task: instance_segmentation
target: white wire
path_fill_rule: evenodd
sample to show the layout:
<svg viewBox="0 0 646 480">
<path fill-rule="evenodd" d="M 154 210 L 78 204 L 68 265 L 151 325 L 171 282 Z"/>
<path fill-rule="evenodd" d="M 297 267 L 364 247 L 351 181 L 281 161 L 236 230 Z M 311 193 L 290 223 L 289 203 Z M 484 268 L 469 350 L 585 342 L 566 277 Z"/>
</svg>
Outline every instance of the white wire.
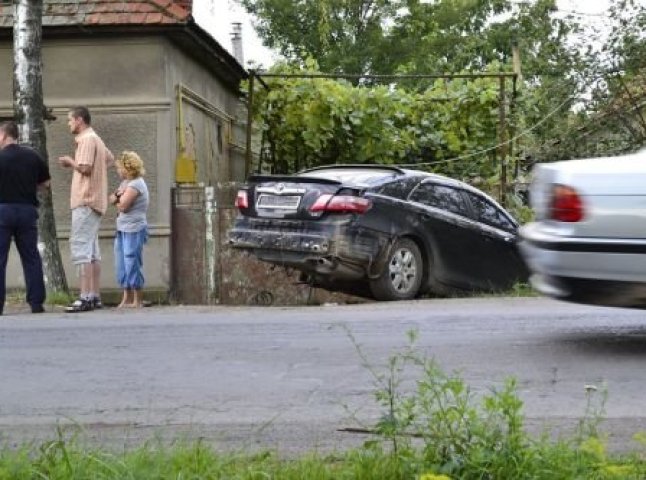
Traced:
<svg viewBox="0 0 646 480">
<path fill-rule="evenodd" d="M 555 114 L 567 103 L 577 95 L 572 95 L 565 100 L 538 122 L 529 128 L 523 131 L 514 137 L 506 141 L 494 146 L 478 151 L 448 159 L 430 162 L 405 164 L 395 164 L 396 166 L 403 167 L 414 167 L 427 166 L 453 162 L 476 156 L 495 150 L 503 146 L 508 145 L 520 138 L 526 135 L 537 128 L 544 123 Z"/>
</svg>

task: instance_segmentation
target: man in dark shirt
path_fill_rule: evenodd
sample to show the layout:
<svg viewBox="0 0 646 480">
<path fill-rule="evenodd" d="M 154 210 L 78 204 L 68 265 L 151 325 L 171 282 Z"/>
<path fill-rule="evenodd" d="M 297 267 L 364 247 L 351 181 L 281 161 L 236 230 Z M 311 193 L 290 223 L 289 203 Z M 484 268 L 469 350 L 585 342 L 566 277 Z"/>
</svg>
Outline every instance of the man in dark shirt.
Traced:
<svg viewBox="0 0 646 480">
<path fill-rule="evenodd" d="M 50 177 L 48 165 L 35 150 L 17 144 L 18 128 L 14 122 L 1 122 L 0 127 L 0 315 L 4 306 L 6 290 L 6 271 L 8 255 L 12 238 L 14 239 L 22 264 L 26 286 L 26 299 L 34 313 L 42 313 L 46 294 L 45 289 L 42 262 L 38 249 L 38 188 L 49 186 Z"/>
</svg>

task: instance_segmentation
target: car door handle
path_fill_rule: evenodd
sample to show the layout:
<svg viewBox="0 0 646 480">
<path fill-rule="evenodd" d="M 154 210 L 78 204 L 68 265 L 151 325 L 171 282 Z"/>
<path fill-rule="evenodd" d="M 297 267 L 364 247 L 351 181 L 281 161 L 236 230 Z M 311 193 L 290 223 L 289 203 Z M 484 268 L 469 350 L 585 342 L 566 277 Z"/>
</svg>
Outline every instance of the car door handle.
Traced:
<svg viewBox="0 0 646 480">
<path fill-rule="evenodd" d="M 506 243 L 513 243 L 514 241 L 514 237 L 512 236 L 489 235 L 484 235 L 484 237 L 487 241 L 491 242 L 492 241 L 498 241 L 498 242 L 502 241 Z"/>
</svg>

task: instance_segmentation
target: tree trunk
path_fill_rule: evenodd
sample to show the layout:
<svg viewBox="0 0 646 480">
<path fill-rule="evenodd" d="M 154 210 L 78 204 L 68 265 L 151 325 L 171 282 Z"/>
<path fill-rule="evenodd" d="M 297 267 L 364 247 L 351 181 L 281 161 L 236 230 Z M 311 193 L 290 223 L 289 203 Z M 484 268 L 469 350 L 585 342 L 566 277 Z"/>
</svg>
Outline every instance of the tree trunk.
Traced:
<svg viewBox="0 0 646 480">
<path fill-rule="evenodd" d="M 39 152 L 43 159 L 47 162 L 46 135 L 44 119 L 45 112 L 42 83 L 42 60 L 41 49 L 43 0 L 14 0 L 14 115 L 20 131 L 20 143 L 29 145 Z M 39 198 L 40 202 L 39 221 L 39 249 L 42 259 L 46 285 L 48 292 L 68 292 L 67 283 L 58 245 L 51 189 L 42 189 Z"/>
</svg>

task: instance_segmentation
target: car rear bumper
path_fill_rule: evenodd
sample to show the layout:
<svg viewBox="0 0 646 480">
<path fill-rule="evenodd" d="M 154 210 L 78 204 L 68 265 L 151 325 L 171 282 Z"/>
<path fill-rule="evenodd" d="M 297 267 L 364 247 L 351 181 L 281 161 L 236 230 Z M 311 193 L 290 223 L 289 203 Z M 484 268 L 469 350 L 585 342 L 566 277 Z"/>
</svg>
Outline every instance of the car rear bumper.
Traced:
<svg viewBox="0 0 646 480">
<path fill-rule="evenodd" d="M 541 274 L 534 274 L 529 278 L 533 288 L 545 295 L 563 300 L 594 305 L 636 308 L 646 308 L 646 282 L 631 282 L 608 280 L 586 279 L 567 277 L 560 277 Z"/>
<path fill-rule="evenodd" d="M 538 223 L 525 225 L 520 231 L 519 249 L 533 272 L 554 276 L 634 282 L 646 281 L 646 239 L 616 239 L 567 237 L 553 234 L 542 229 Z"/>
<path fill-rule="evenodd" d="M 341 279 L 357 279 L 370 275 L 382 253 L 389 243 L 385 236 L 365 229 L 342 228 L 332 232 L 304 233 L 300 232 L 261 231 L 238 227 L 229 231 L 229 244 L 234 247 L 250 251 L 261 260 L 311 273 L 316 273 Z"/>
<path fill-rule="evenodd" d="M 324 255 L 328 253 L 330 249 L 330 242 L 328 238 L 323 235 L 300 233 L 289 233 L 273 231 L 267 231 L 259 232 L 253 229 L 238 228 L 234 229 L 229 232 L 229 244 L 236 248 L 259 249 L 274 249 L 289 252 L 311 253 Z"/>
<path fill-rule="evenodd" d="M 525 225 L 520 232 L 519 248 L 533 274 L 530 279 L 533 286 L 540 292 L 550 296 L 567 299 L 584 299 L 585 303 L 614 304 L 623 302 L 629 304 L 646 301 L 642 291 L 646 291 L 646 240 L 565 237 L 542 230 L 538 223 Z M 590 301 L 597 297 L 600 301 Z"/>
</svg>

